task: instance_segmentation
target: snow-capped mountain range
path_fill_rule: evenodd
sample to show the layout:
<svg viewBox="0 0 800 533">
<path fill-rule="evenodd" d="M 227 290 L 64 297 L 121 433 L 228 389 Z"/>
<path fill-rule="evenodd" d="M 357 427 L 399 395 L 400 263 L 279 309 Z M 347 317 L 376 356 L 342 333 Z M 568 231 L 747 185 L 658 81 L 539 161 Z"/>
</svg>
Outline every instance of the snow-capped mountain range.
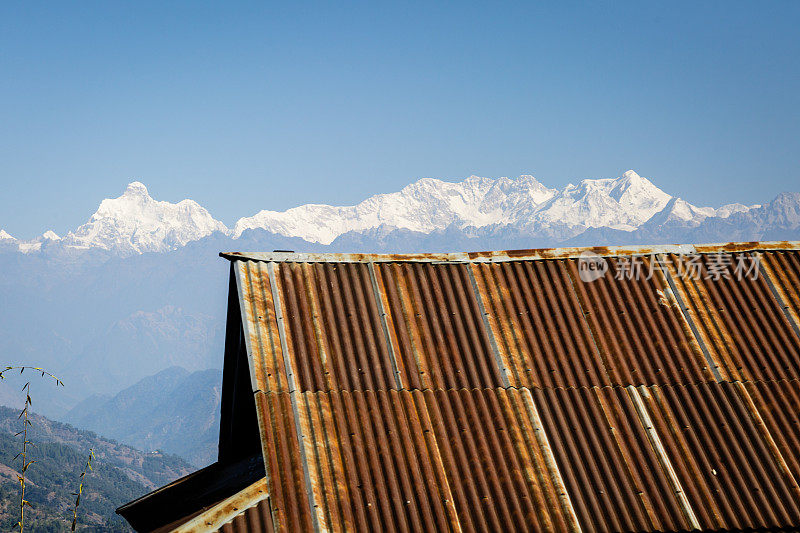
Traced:
<svg viewBox="0 0 800 533">
<path fill-rule="evenodd" d="M 650 234 L 658 230 L 697 228 L 711 220 L 721 221 L 736 215 L 749 225 L 748 213 L 789 230 L 800 228 L 800 201 L 795 194 L 782 199 L 781 213 L 761 212 L 771 206 L 731 204 L 716 208 L 695 206 L 660 189 L 649 180 L 630 170 L 616 178 L 586 179 L 576 185 L 570 184 L 562 189 L 548 188 L 531 175 L 496 179 L 472 176 L 455 183 L 429 178 L 420 179 L 397 192 L 372 196 L 354 206 L 304 205 L 281 212 L 265 210 L 238 220 L 231 230 L 196 202 L 187 199 L 177 203 L 153 200 L 142 182 L 132 182 L 120 197 L 103 200 L 88 222 L 61 238 L 50 230 L 33 241 L 19 241 L 0 229 L 0 243 L 16 245 L 22 253 L 40 250 L 44 242 L 56 242 L 70 249 L 102 249 L 122 256 L 173 250 L 218 232 L 236 240 L 249 230 L 261 230 L 284 237 L 300 238 L 307 242 L 326 246 L 345 236 L 352 241 L 353 235 L 400 232 L 426 235 L 451 230 L 473 235 L 507 233 L 556 243 L 578 238 L 587 231 L 605 230 L 633 234 L 638 231 Z"/>
</svg>

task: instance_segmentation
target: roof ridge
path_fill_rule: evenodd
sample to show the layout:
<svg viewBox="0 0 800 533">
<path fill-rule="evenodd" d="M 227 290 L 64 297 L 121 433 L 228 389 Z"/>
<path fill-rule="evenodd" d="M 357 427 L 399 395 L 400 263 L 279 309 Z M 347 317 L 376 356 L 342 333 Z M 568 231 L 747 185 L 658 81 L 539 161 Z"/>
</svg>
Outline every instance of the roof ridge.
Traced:
<svg viewBox="0 0 800 533">
<path fill-rule="evenodd" d="M 685 254 L 724 252 L 765 251 L 800 251 L 800 241 L 751 241 L 721 243 L 697 244 L 594 246 L 488 251 L 441 253 L 408 253 L 404 254 L 378 253 L 300 252 L 278 250 L 270 252 L 219 252 L 220 257 L 233 261 L 238 260 L 277 262 L 353 262 L 357 263 L 406 261 L 411 262 L 473 263 L 577 258 L 588 253 L 606 257 L 634 255 L 646 255 L 658 253 Z"/>
</svg>

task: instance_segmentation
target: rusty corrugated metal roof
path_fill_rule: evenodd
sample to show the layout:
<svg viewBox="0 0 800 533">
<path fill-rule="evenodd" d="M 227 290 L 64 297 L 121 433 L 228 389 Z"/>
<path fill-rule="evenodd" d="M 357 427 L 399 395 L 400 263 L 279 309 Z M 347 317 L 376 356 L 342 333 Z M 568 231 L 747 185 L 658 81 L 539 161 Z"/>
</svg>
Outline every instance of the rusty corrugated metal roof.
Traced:
<svg viewBox="0 0 800 533">
<path fill-rule="evenodd" d="M 800 525 L 798 390 L 800 359 L 798 242 L 683 246 L 583 248 L 454 254 L 377 255 L 365 254 L 222 254 L 234 263 L 268 480 L 270 516 L 277 531 L 390 529 L 405 530 L 608 530 L 637 531 L 790 527 Z M 580 260 L 588 251 L 603 257 L 610 274 L 592 282 L 581 281 Z M 757 259 L 764 264 L 756 279 L 735 279 L 734 264 Z M 636 258 L 645 275 L 637 279 L 624 275 Z M 684 275 L 689 262 L 699 270 L 698 280 Z"/>
<path fill-rule="evenodd" d="M 772 289 L 775 285 L 771 272 L 783 272 L 788 277 L 792 272 L 778 268 L 763 269 L 757 277 L 743 276 L 740 280 L 734 273 L 737 264 L 761 259 L 763 255 L 746 252 L 729 254 L 714 252 L 700 255 L 697 263 L 699 279 L 680 275 L 680 269 L 688 270 L 687 260 L 673 256 L 670 269 L 678 290 L 687 306 L 686 312 L 699 329 L 700 339 L 718 366 L 722 378 L 729 380 L 764 380 L 800 378 L 800 340 L 793 319 L 785 313 L 783 299 Z M 711 264 L 716 264 L 715 271 L 709 271 Z"/>
<path fill-rule="evenodd" d="M 786 444 L 761 421 L 769 418 L 741 383 L 714 382 L 685 385 L 573 388 L 347 391 L 297 393 L 297 417 L 292 415 L 288 392 L 260 395 L 267 415 L 265 426 L 273 514 L 276 530 L 360 531 L 364 530 L 433 531 L 579 531 L 672 531 L 692 529 L 724 530 L 797 526 L 800 521 L 800 490 L 792 470 L 797 463 L 796 448 L 786 461 Z"/>
<path fill-rule="evenodd" d="M 653 423 L 702 528 L 707 529 L 737 529 L 767 527 L 787 527 L 800 525 L 800 487 L 788 468 L 770 433 L 763 425 L 762 418 L 742 382 L 667 386 L 643 391 L 644 401 L 650 412 Z M 781 431 L 792 430 L 784 426 Z"/>
</svg>

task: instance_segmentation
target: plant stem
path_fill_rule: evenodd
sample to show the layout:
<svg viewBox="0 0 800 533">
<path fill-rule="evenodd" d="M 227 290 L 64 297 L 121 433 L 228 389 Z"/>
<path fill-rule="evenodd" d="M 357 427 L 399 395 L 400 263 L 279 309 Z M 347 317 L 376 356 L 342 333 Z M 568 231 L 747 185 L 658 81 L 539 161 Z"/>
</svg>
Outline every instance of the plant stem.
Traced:
<svg viewBox="0 0 800 533">
<path fill-rule="evenodd" d="M 81 498 L 84 484 L 84 479 L 88 471 L 92 471 L 92 463 L 94 456 L 93 448 L 90 448 L 89 455 L 85 466 L 80 476 L 80 482 L 78 490 L 76 493 L 73 493 L 76 497 L 75 505 L 73 511 L 73 520 L 71 530 L 75 532 L 77 521 L 77 513 Z"/>
</svg>

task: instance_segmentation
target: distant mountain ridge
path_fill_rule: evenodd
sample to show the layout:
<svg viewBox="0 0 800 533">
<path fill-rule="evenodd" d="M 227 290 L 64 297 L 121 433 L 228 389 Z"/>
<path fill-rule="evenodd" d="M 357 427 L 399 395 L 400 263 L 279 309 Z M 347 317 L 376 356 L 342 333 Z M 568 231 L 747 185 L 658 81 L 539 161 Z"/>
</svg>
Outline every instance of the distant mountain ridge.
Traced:
<svg viewBox="0 0 800 533">
<path fill-rule="evenodd" d="M 216 461 L 218 441 L 222 375 L 219 370 L 213 369 L 191 373 L 181 367 L 171 367 L 144 379 L 111 397 L 99 395 L 92 396 L 77 405 L 63 417 L 69 423 L 130 445 L 147 452 L 157 450 L 181 456 L 200 468 Z"/>
<path fill-rule="evenodd" d="M 132 182 L 119 198 L 103 200 L 88 222 L 61 238 L 51 231 L 32 241 L 20 241 L 0 229 L 0 247 L 31 254 L 49 248 L 67 250 L 98 250 L 122 257 L 150 252 L 167 252 L 218 233 L 238 241 L 248 231 L 258 230 L 323 246 L 336 245 L 339 239 L 356 244 L 360 235 L 400 233 L 431 235 L 447 231 L 456 231 L 466 237 L 493 235 L 501 240 L 524 238 L 556 244 L 607 231 L 629 233 L 632 242 L 639 239 L 634 233 L 651 234 L 654 228 L 661 230 L 662 240 L 672 238 L 671 230 L 680 234 L 687 228 L 718 227 L 746 234 L 724 222 L 732 216 L 751 213 L 760 219 L 755 224 L 765 235 L 773 229 L 796 230 L 800 225 L 800 202 L 790 193 L 780 201 L 790 203 L 780 216 L 760 211 L 761 205 L 730 204 L 719 207 L 699 207 L 665 192 L 647 179 L 630 170 L 616 178 L 586 179 L 559 189 L 548 188 L 531 175 L 497 179 L 473 176 L 454 183 L 431 178 L 423 178 L 393 193 L 375 195 L 354 206 L 307 204 L 281 212 L 265 210 L 238 220 L 231 230 L 191 199 L 175 203 L 154 200 L 141 182 Z M 741 221 L 744 229 L 753 228 L 749 217 L 736 217 L 730 221 Z M 729 240 L 721 233 L 720 240 Z"/>
</svg>

